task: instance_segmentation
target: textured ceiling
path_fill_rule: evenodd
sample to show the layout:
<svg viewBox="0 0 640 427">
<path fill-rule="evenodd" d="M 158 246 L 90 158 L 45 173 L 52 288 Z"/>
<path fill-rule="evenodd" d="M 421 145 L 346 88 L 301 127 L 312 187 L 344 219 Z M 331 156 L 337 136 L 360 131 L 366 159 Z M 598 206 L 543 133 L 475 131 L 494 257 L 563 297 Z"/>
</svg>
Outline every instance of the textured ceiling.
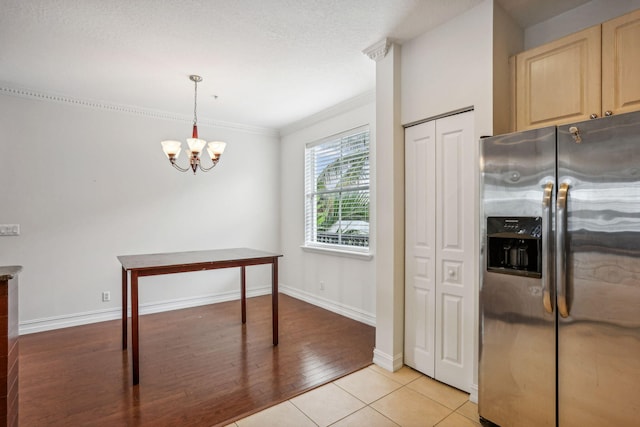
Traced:
<svg viewBox="0 0 640 427">
<path fill-rule="evenodd" d="M 0 84 L 59 95 L 187 115 L 192 114 L 193 83 L 188 80 L 189 74 L 200 74 L 204 80 L 199 86 L 198 115 L 211 120 L 276 129 L 375 88 L 375 63 L 361 52 L 386 36 L 402 42 L 442 23 L 478 4 L 477 0 L 0 0 Z M 512 15 L 522 10 L 523 5 L 507 6 L 524 0 L 500 0 Z M 529 5 L 541 0 L 527 0 Z"/>
</svg>

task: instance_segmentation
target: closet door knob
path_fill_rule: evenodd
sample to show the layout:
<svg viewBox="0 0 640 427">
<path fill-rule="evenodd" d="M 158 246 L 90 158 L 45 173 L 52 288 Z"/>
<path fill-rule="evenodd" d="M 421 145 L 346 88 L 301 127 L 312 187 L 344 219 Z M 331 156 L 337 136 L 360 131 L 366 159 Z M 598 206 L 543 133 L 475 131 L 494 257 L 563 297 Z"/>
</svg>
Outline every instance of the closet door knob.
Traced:
<svg viewBox="0 0 640 427">
<path fill-rule="evenodd" d="M 590 119 L 594 119 L 598 118 L 598 115 L 595 113 L 594 113 L 590 115 Z"/>
<path fill-rule="evenodd" d="M 604 115 L 607 116 L 607 117 L 612 115 L 613 113 L 612 111 L 608 110 L 606 111 L 605 111 Z"/>
</svg>

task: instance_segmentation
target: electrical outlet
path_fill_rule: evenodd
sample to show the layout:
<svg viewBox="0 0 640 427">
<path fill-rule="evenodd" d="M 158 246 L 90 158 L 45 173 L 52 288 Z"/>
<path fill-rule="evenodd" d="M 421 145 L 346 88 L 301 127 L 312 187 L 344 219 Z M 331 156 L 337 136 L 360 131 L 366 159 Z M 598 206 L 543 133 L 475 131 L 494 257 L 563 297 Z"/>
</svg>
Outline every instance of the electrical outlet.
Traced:
<svg viewBox="0 0 640 427">
<path fill-rule="evenodd" d="M 102 302 L 109 302 L 111 300 L 110 293 L 109 291 L 105 291 L 103 292 L 102 293 Z"/>
<path fill-rule="evenodd" d="M 325 285 L 324 281 L 320 281 L 319 284 L 320 291 L 321 290 L 325 290 Z"/>
<path fill-rule="evenodd" d="M 16 236 L 20 235 L 20 225 L 18 224 L 0 224 L 0 236 Z"/>
</svg>

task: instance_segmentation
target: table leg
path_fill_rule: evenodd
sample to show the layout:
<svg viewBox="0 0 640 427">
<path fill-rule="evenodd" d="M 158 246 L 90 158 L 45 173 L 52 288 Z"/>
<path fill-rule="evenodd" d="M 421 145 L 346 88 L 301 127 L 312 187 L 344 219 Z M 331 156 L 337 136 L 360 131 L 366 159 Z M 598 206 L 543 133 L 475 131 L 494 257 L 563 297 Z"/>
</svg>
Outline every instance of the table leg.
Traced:
<svg viewBox="0 0 640 427">
<path fill-rule="evenodd" d="M 241 266 L 241 301 L 242 319 L 242 323 L 245 324 L 246 322 L 246 270 L 245 266 Z"/>
<path fill-rule="evenodd" d="M 127 335 L 128 331 L 128 314 L 127 309 L 128 297 L 128 293 L 127 272 L 123 266 L 122 271 L 122 350 L 127 349 L 128 339 Z"/>
<path fill-rule="evenodd" d="M 272 315 L 273 337 L 273 344 L 274 346 L 278 345 L 278 258 L 274 257 L 272 264 Z"/>
<path fill-rule="evenodd" d="M 135 270 L 131 270 L 131 294 L 132 328 L 132 354 L 133 376 L 133 385 L 139 384 L 139 329 L 138 290 L 138 274 Z"/>
</svg>

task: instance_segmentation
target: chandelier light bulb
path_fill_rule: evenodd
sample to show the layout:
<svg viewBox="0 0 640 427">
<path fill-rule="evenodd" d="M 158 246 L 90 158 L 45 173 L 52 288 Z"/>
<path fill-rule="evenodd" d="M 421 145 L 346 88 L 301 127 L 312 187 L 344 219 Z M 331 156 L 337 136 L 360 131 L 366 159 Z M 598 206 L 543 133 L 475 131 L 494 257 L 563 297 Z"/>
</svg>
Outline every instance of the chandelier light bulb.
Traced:
<svg viewBox="0 0 640 427">
<path fill-rule="evenodd" d="M 189 145 L 189 150 L 194 154 L 200 154 L 200 153 L 206 144 L 206 141 L 201 139 L 195 138 L 188 138 L 187 141 L 188 147 Z"/>
<path fill-rule="evenodd" d="M 162 147 L 165 154 L 169 159 L 176 158 L 179 156 L 181 149 L 181 142 L 173 140 L 166 140 L 161 142 Z"/>
<path fill-rule="evenodd" d="M 226 142 L 215 141 L 213 142 L 209 142 L 208 147 L 207 149 L 212 159 L 214 158 L 218 158 L 222 155 L 224 151 L 226 146 Z"/>
</svg>

